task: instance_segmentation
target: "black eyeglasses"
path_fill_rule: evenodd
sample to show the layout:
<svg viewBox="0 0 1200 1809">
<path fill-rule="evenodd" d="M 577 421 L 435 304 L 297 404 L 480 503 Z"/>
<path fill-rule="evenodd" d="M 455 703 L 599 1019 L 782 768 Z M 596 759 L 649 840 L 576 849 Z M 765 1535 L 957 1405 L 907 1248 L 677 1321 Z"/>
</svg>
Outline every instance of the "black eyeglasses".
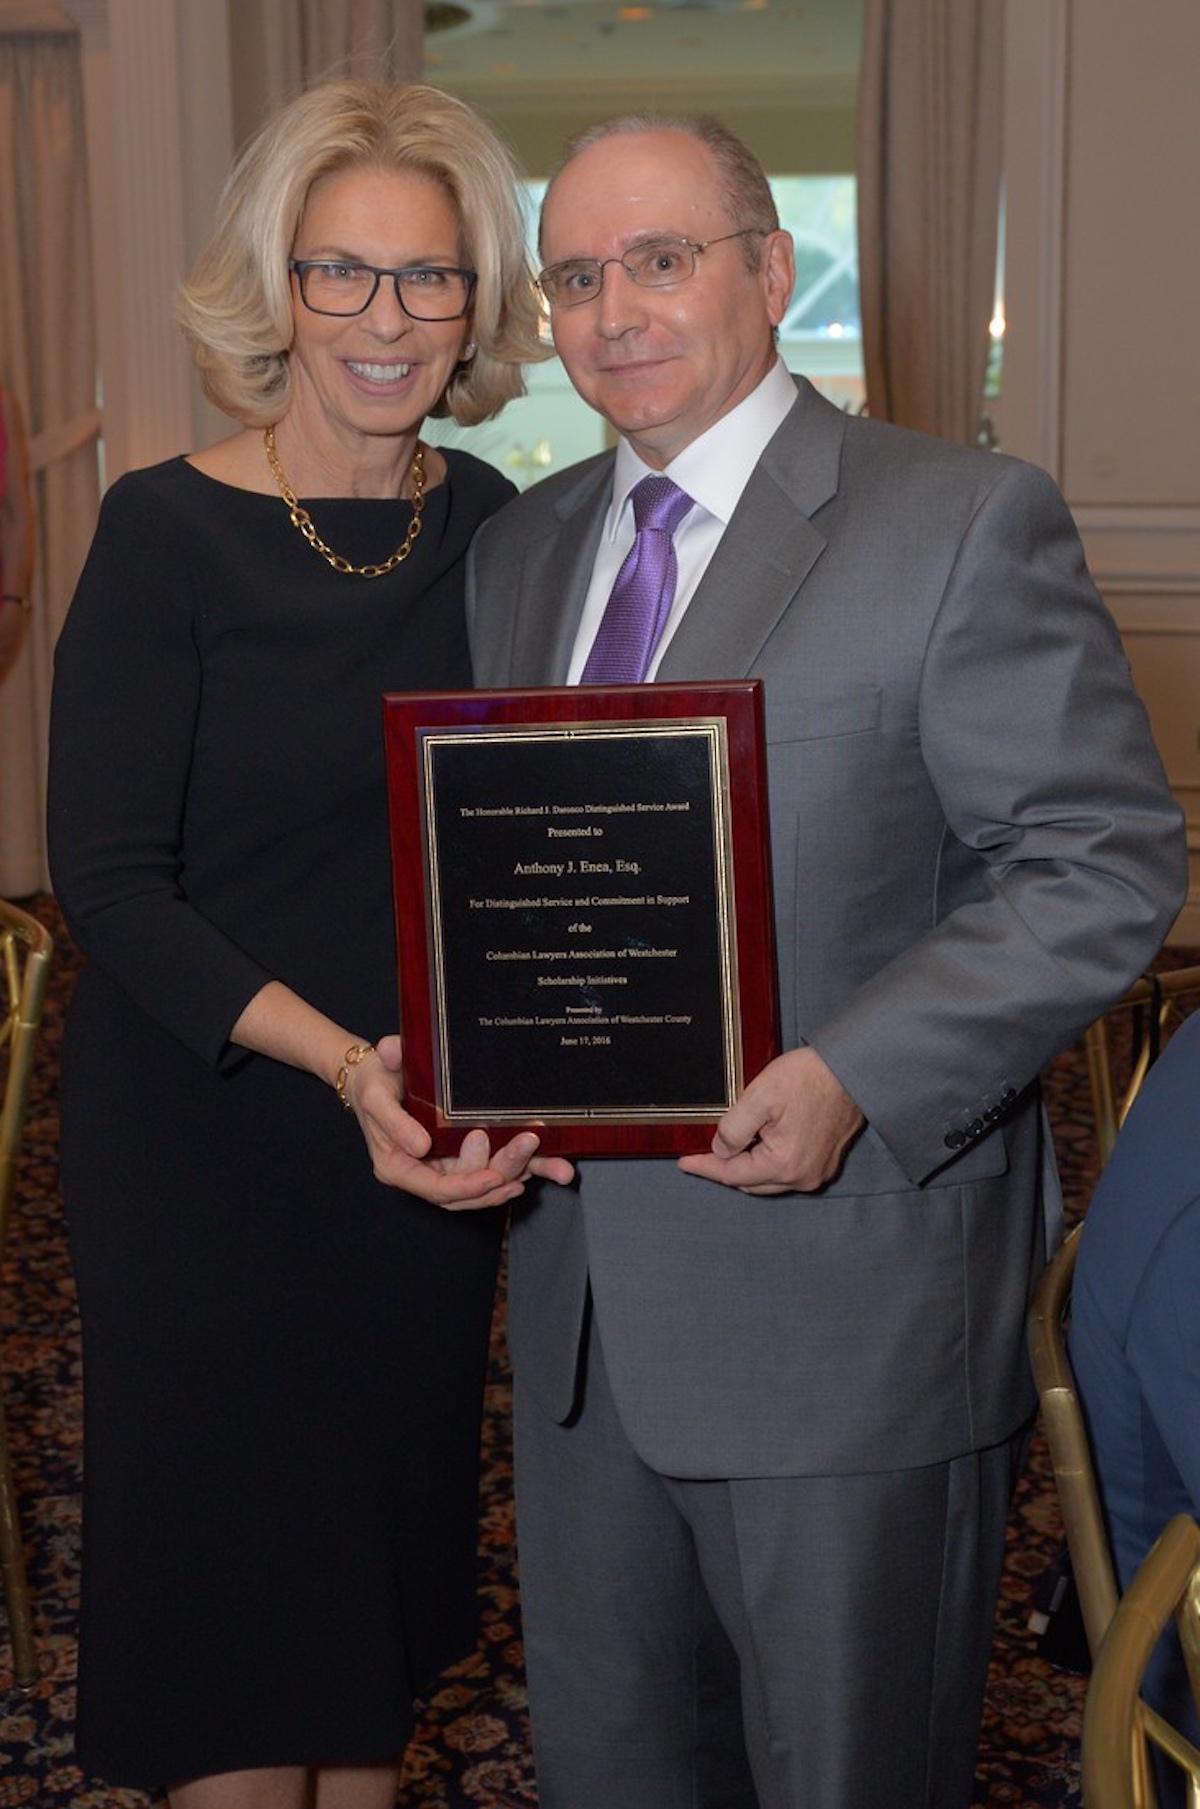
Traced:
<svg viewBox="0 0 1200 1809">
<path fill-rule="evenodd" d="M 702 242 L 695 242 L 681 236 L 667 236 L 648 239 L 631 247 L 621 256 L 604 259 L 574 258 L 553 265 L 542 271 L 536 280 L 550 308 L 572 307 L 594 300 L 602 290 L 604 269 L 610 264 L 619 264 L 633 281 L 642 287 L 665 288 L 684 282 L 694 275 L 698 256 L 712 246 L 762 231 L 757 228 L 746 228 Z"/>
<path fill-rule="evenodd" d="M 442 266 L 388 268 L 337 260 L 306 260 L 289 258 L 289 268 L 297 277 L 302 304 L 315 314 L 346 317 L 362 314 L 371 306 L 383 277 L 391 277 L 399 305 L 410 318 L 423 321 L 449 321 L 463 317 L 469 308 L 478 273 L 470 269 Z"/>
</svg>

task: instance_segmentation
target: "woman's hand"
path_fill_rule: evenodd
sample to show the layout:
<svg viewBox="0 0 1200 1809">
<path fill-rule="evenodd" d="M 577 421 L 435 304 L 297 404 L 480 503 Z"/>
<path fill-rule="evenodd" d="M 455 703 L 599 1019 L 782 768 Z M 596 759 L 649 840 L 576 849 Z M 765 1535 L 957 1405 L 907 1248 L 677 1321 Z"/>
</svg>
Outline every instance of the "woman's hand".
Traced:
<svg viewBox="0 0 1200 1809">
<path fill-rule="evenodd" d="M 456 1157 L 431 1157 L 429 1132 L 401 1106 L 402 1045 L 398 1035 L 382 1038 L 374 1051 L 348 1071 L 344 1090 L 348 1103 L 359 1120 L 377 1178 L 449 1210 L 474 1210 L 503 1204 L 521 1195 L 527 1180 L 535 1176 L 566 1185 L 573 1179 L 573 1165 L 561 1158 L 536 1156 L 540 1141 L 535 1132 L 520 1132 L 493 1153 L 487 1133 L 481 1129 L 469 1130 Z"/>
<path fill-rule="evenodd" d="M 330 1084 L 345 1070 L 339 1091 L 359 1120 L 377 1179 L 453 1211 L 498 1206 L 520 1195 L 528 1178 L 537 1177 L 564 1184 L 573 1180 L 573 1166 L 562 1158 L 538 1157 L 539 1140 L 535 1132 L 521 1132 L 493 1153 L 484 1130 L 469 1131 L 456 1157 L 431 1157 L 429 1133 L 401 1105 L 402 1042 L 397 1035 L 385 1036 L 372 1051 L 278 980 L 268 982 L 251 999 L 231 1029 L 230 1042 L 309 1072 Z M 360 1060 L 347 1061 L 348 1052 L 366 1048 Z"/>
</svg>

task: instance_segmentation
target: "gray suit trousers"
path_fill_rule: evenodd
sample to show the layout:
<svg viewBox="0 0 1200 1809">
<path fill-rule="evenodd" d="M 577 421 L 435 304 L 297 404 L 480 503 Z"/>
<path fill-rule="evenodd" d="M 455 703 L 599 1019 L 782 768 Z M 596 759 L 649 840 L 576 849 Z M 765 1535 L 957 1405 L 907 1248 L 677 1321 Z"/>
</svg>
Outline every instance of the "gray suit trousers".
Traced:
<svg viewBox="0 0 1200 1809">
<path fill-rule="evenodd" d="M 970 1800 L 1008 1502 L 1020 1440 L 923 1469 L 846 1476 L 696 1481 L 658 1475 L 637 1456 L 619 1424 L 593 1330 L 581 1410 L 563 1427 L 516 1389 L 517 1502 L 522 1608 L 541 1809 L 862 1809 L 965 1809 Z"/>
</svg>

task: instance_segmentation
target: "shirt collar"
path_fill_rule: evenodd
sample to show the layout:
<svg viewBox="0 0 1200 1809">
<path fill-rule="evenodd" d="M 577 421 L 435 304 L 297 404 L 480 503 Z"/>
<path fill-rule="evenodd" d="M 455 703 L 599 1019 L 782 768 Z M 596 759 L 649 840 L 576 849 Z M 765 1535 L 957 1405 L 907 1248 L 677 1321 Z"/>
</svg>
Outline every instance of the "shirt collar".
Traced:
<svg viewBox="0 0 1200 1809">
<path fill-rule="evenodd" d="M 796 402 L 796 383 L 779 357 L 753 392 L 686 447 L 665 469 L 665 473 L 713 517 L 726 526 L 766 446 Z M 656 475 L 624 438 L 618 441 L 614 471 L 614 487 L 608 522 L 609 537 L 615 534 L 633 488 L 646 475 Z"/>
</svg>

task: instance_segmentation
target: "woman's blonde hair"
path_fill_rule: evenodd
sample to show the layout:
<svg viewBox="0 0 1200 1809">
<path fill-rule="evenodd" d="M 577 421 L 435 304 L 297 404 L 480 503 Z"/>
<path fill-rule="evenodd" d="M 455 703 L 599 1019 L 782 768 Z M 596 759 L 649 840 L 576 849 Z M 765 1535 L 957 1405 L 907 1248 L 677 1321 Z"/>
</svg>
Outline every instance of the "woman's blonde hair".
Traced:
<svg viewBox="0 0 1200 1809">
<path fill-rule="evenodd" d="M 287 104 L 255 135 L 237 160 L 221 198 L 214 232 L 177 300 L 176 311 L 210 401 L 246 426 L 264 426 L 280 418 L 288 405 L 293 311 L 288 261 L 309 191 L 320 178 L 356 167 L 418 173 L 438 183 L 447 193 L 461 223 L 461 259 L 479 273 L 470 316 L 476 355 L 457 366 L 440 403 L 432 412 L 468 426 L 489 418 L 525 388 L 521 365 L 547 356 L 538 332 L 538 307 L 528 257 L 514 162 L 498 137 L 469 106 L 440 90 L 421 85 L 375 85 L 351 79 L 319 83 Z"/>
</svg>

